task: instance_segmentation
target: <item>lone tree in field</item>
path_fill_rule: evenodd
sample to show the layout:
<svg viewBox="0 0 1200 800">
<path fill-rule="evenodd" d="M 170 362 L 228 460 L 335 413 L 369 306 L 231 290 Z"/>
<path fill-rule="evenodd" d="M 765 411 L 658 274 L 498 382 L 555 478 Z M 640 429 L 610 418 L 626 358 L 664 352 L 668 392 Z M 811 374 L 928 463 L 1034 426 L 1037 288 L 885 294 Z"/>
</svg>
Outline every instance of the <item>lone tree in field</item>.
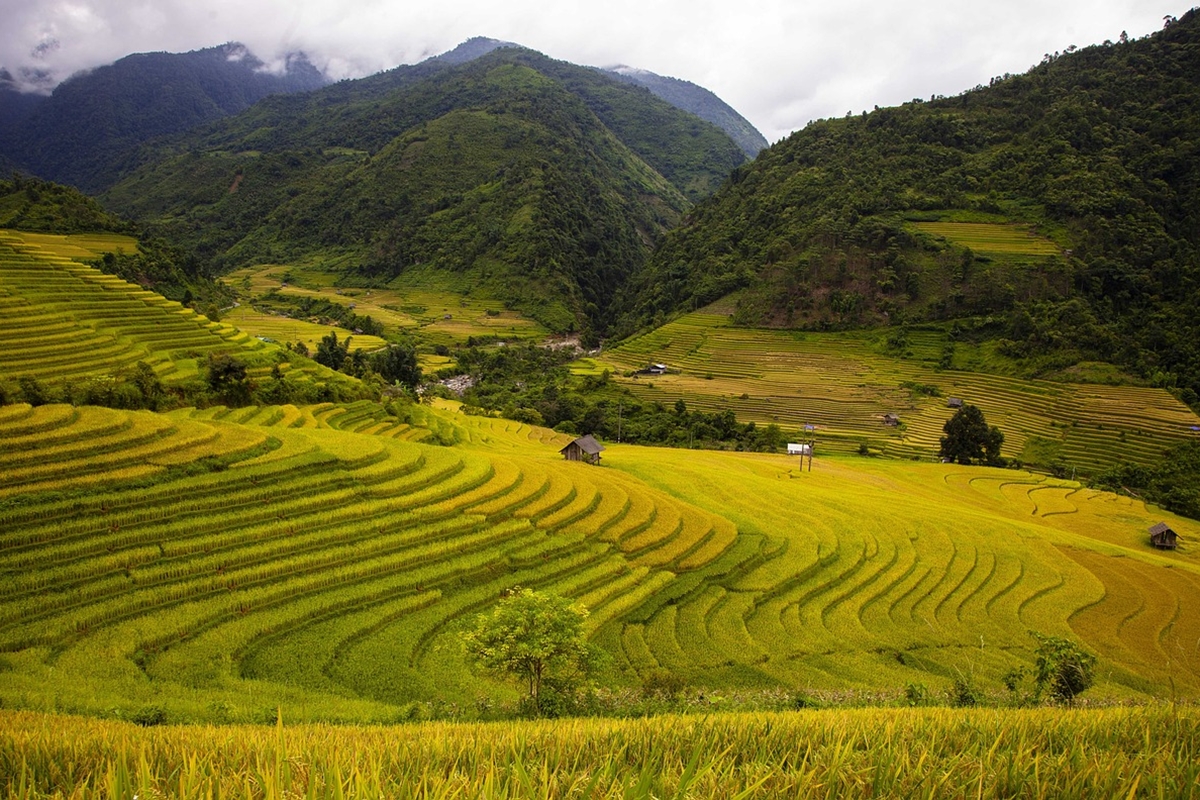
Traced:
<svg viewBox="0 0 1200 800">
<path fill-rule="evenodd" d="M 593 648 L 586 642 L 582 626 L 588 611 L 567 598 L 517 587 L 508 592 L 491 612 L 478 615 L 473 628 L 463 635 L 468 655 L 478 664 L 492 671 L 508 674 L 528 683 L 529 699 L 535 712 L 540 714 L 543 682 L 550 678 L 560 681 L 579 680 L 590 669 L 594 656 Z"/>
<path fill-rule="evenodd" d="M 976 406 L 966 403 L 948 420 L 943 429 L 945 435 L 940 440 L 940 456 L 944 459 L 966 465 L 977 463 L 992 465 L 999 465 L 1003 463 L 1000 456 L 1000 450 L 1004 440 L 1003 434 L 996 426 L 988 427 L 982 411 Z"/>
</svg>

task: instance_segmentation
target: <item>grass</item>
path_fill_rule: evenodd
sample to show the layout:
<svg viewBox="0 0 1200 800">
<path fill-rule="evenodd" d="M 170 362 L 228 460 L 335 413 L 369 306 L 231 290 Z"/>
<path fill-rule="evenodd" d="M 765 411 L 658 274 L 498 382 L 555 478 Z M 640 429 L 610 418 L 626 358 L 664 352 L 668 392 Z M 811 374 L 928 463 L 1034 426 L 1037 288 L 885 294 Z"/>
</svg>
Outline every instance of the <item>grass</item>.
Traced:
<svg viewBox="0 0 1200 800">
<path fill-rule="evenodd" d="M 899 709 L 705 716 L 674 716 L 635 720 L 571 720 L 473 725 L 437 723 L 353 728 L 322 725 L 217 728 L 196 726 L 143 728 L 128 724 L 0 710 L 0 781 L 10 797 L 21 799 L 57 795 L 81 798 L 145 796 L 258 798 L 269 797 L 453 798 L 846 797 L 1196 797 L 1200 783 L 1200 717 L 1194 709 L 1152 708 L 1080 711 Z"/>
</svg>

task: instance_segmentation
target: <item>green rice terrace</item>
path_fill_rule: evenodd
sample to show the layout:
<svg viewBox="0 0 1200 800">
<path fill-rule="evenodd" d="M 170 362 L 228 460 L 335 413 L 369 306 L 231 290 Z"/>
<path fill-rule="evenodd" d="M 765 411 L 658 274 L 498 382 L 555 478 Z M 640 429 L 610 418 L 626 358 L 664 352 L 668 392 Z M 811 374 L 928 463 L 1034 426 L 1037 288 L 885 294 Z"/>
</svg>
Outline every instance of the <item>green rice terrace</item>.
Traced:
<svg viewBox="0 0 1200 800">
<path fill-rule="evenodd" d="M 199 378 L 201 362 L 211 354 L 235 354 L 246 361 L 252 377 L 266 377 L 276 365 L 285 375 L 294 369 L 279 347 L 267 344 L 228 323 L 214 323 L 197 311 L 85 264 L 105 252 L 133 251 L 138 246 L 134 239 L 114 234 L 53 235 L 0 230 L 0 330 L 5 346 L 0 351 L 0 376 L 10 382 L 27 376 L 47 384 L 59 384 L 116 374 L 145 361 L 167 385 Z M 332 374 L 315 364 L 305 364 L 291 375 L 305 382 Z"/>
<path fill-rule="evenodd" d="M 987 255 L 1050 256 L 1061 255 L 1062 249 L 1052 241 L 1037 234 L 1030 226 L 1006 223 L 960 222 L 930 222 L 913 222 L 913 227 L 923 232 L 969 248 L 974 252 Z"/>
<path fill-rule="evenodd" d="M 1074 638 L 1101 657 L 1092 698 L 1111 701 L 1200 694 L 1200 562 L 1193 547 L 1200 525 L 1131 500 L 1029 472 L 840 456 L 822 444 L 810 471 L 788 456 L 607 445 L 601 467 L 563 461 L 558 452 L 571 438 L 544 428 L 461 413 L 453 403 L 419 406 L 367 402 L 192 408 L 159 413 L 56 403 L 0 405 L 0 703 L 7 707 L 125 716 L 152 705 L 176 720 L 260 721 L 282 711 L 294 720 L 394 721 L 428 709 L 468 709 L 517 700 L 517 687 L 470 670 L 459 642 L 463 626 L 515 584 L 577 599 L 588 608 L 587 633 L 610 657 L 597 680 L 616 692 L 670 673 L 718 701 L 732 694 L 796 691 L 896 699 L 909 683 L 940 692 L 963 675 L 999 697 L 1004 673 L 1033 663 L 1031 631 Z M 818 440 L 848 447 L 881 424 L 878 409 L 900 407 L 904 425 L 867 438 L 895 454 L 927 453 L 945 416 L 944 400 L 902 388 L 903 381 L 925 381 L 978 403 L 1005 425 L 1011 447 L 1058 434 L 1063 453 L 1097 454 L 1107 438 L 1152 450 L 1178 438 L 1194 418 L 1157 389 L 1038 383 L 957 371 L 934 372 L 923 361 L 938 345 L 914 333 L 906 358 L 880 355 L 870 339 L 739 330 L 714 314 L 696 314 L 605 355 L 605 362 L 633 366 L 652 357 L 684 372 L 628 381 L 641 390 L 770 420 L 776 412 L 818 425 Z M 6 375 L 85 379 L 143 359 L 166 377 L 196 373 L 195 359 L 208 352 L 232 352 L 293 368 L 273 355 L 284 351 L 91 269 L 63 253 L 83 244 L 4 233 L 2 259 Z M 1179 550 L 1151 549 L 1146 529 L 1162 520 L 1181 536 Z M 780 392 L 754 410 L 768 379 Z"/>
<path fill-rule="evenodd" d="M 247 332 L 286 341 L 303 341 L 311 350 L 324 333 L 321 327 L 304 318 L 302 302 L 325 301 L 372 318 L 389 334 L 404 332 L 429 345 L 462 345 L 471 337 L 515 341 L 545 338 L 547 330 L 535 321 L 505 307 L 500 301 L 473 296 L 471 282 L 434 270 L 410 269 L 383 287 L 337 287 L 337 262 L 318 267 L 297 265 L 264 265 L 239 269 L 222 279 L 238 292 L 243 307 L 226 317 Z M 380 342 L 375 338 L 356 335 L 355 340 Z"/>
<path fill-rule="evenodd" d="M 972 360 L 986 362 L 987 354 L 962 343 L 953 357 L 965 369 L 937 369 L 947 343 L 945 331 L 915 330 L 907 333 L 902 355 L 885 350 L 885 335 L 875 331 L 824 333 L 754 329 L 732 326 L 720 303 L 678 319 L 593 358 L 577 362 L 575 371 L 588 375 L 607 369 L 640 397 L 668 404 L 684 398 L 689 407 L 706 411 L 733 410 L 740 420 L 778 424 L 793 436 L 815 437 L 819 452 L 853 452 L 865 443 L 872 451 L 899 458 L 935 458 L 943 425 L 953 413 L 948 401 L 955 397 L 982 408 L 990 424 L 997 425 L 1005 434 L 1004 455 L 1045 467 L 1060 464 L 1086 471 L 1100 470 L 1118 460 L 1150 464 L 1171 446 L 1196 436 L 1200 418 L 1165 390 L 1139 386 L 1032 380 L 969 370 Z M 654 362 L 667 366 L 666 375 L 637 374 Z M 887 414 L 896 414 L 900 424 L 887 425 Z"/>
<path fill-rule="evenodd" d="M 157 703 L 179 718 L 257 720 L 279 706 L 289 719 L 390 720 L 418 701 L 473 705 L 479 697 L 512 698 L 513 687 L 470 672 L 457 641 L 460 625 L 514 584 L 552 590 L 586 604 L 590 636 L 612 655 L 603 683 L 634 686 L 664 668 L 710 690 L 897 690 L 912 681 L 938 687 L 965 673 L 995 691 L 1005 670 L 1032 662 L 1030 630 L 1076 637 L 1102 656 L 1095 697 L 1111 699 L 1200 693 L 1200 562 L 1191 546 L 1160 554 L 1146 544 L 1146 527 L 1166 518 L 1185 543 L 1197 540 L 1200 524 L 1154 511 L 1135 501 L 1022 472 L 891 461 L 819 459 L 809 472 L 789 457 L 611 446 L 600 468 L 562 461 L 557 452 L 568 437 L 512 422 L 419 407 L 407 424 L 371 402 L 344 405 L 187 409 L 165 414 L 58 405 L 0 407 L 0 646 L 5 672 L 0 697 L 4 705 L 103 714 Z M 422 444 L 433 433 L 452 447 Z"/>
</svg>

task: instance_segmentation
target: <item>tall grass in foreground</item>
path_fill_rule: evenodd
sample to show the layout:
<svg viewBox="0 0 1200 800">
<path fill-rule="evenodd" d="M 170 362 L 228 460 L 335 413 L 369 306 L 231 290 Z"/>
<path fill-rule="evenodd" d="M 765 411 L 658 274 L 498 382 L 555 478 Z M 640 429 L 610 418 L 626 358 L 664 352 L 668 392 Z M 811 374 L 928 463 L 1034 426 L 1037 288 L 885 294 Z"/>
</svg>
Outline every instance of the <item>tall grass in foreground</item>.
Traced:
<svg viewBox="0 0 1200 800">
<path fill-rule="evenodd" d="M 0 712 L 0 786 L 9 797 L 132 798 L 368 798 L 971 797 L 1200 797 L 1200 711 L 1194 709 L 1140 708 L 1092 710 L 1009 710 L 877 709 L 699 717 L 673 716 L 631 720 L 582 719 L 469 725 L 440 723 L 393 727 L 280 726 L 139 728 L 130 724 L 23 712 Z"/>
</svg>

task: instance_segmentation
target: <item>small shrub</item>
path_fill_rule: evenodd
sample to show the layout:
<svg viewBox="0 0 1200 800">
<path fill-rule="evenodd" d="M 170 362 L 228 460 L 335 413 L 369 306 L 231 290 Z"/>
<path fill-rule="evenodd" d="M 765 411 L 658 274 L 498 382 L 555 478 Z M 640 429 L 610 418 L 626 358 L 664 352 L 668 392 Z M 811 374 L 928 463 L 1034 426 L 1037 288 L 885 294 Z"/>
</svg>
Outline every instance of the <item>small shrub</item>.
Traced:
<svg viewBox="0 0 1200 800">
<path fill-rule="evenodd" d="M 931 701 L 931 697 L 928 689 L 923 683 L 910 683 L 905 686 L 904 695 L 907 705 L 913 707 L 929 705 Z"/>
<path fill-rule="evenodd" d="M 979 705 L 982 699 L 982 695 L 971 679 L 965 676 L 958 676 L 954 681 L 949 691 L 949 700 L 951 705 L 958 708 L 973 707 Z"/>
<path fill-rule="evenodd" d="M 161 706 L 153 705 L 141 707 L 131 715 L 130 720 L 136 724 L 145 727 L 159 726 L 167 723 L 167 715 L 165 710 Z"/>
<path fill-rule="evenodd" d="M 1044 636 L 1035 632 L 1030 632 L 1038 643 L 1035 653 L 1036 657 L 1035 678 L 1039 694 L 1047 693 L 1052 700 L 1070 705 L 1076 696 L 1090 687 L 1094 679 L 1095 656 L 1085 651 L 1072 641 L 1058 637 Z"/>
<path fill-rule="evenodd" d="M 645 697 L 655 697 L 675 701 L 686 687 L 686 682 L 682 676 L 670 671 L 660 669 L 652 672 L 644 679 L 642 690 Z"/>
</svg>

